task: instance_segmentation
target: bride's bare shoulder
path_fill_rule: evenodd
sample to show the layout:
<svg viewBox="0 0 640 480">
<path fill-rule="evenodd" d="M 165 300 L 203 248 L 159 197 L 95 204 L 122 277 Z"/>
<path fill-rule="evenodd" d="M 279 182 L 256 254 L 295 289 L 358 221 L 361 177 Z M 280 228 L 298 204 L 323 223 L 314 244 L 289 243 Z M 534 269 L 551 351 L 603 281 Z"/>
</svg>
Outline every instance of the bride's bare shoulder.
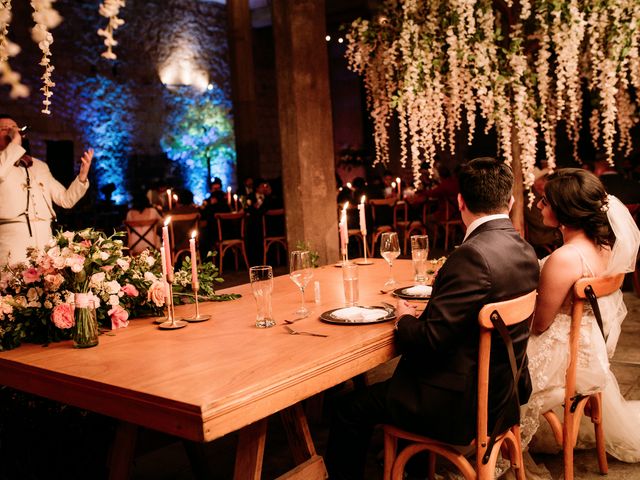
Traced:
<svg viewBox="0 0 640 480">
<path fill-rule="evenodd" d="M 582 274 L 582 260 L 578 251 L 569 245 L 563 245 L 551 253 L 545 260 L 543 267 L 549 271 L 561 272 L 572 277 L 579 278 Z"/>
</svg>

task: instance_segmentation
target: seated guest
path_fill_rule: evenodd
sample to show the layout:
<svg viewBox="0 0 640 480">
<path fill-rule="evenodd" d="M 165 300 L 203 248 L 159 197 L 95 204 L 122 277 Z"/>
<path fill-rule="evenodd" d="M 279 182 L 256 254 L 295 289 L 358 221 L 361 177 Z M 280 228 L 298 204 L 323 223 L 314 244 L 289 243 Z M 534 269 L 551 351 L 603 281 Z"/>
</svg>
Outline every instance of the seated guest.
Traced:
<svg viewBox="0 0 640 480">
<path fill-rule="evenodd" d="M 144 191 L 139 191 L 134 195 L 131 209 L 127 213 L 125 221 L 141 221 L 156 220 L 159 228 L 163 221 L 163 218 L 156 208 L 152 207 L 146 194 Z M 130 255 L 135 255 L 140 253 L 151 246 L 145 241 L 138 241 L 141 236 L 143 236 L 149 227 L 134 227 L 132 228 L 138 235 L 132 233 L 129 236 Z M 159 249 L 161 244 L 157 235 L 152 246 L 154 248 Z M 147 237 L 151 242 L 152 236 Z"/>
<path fill-rule="evenodd" d="M 250 196 L 254 191 L 254 181 L 253 177 L 249 176 L 244 179 L 237 192 L 238 196 L 246 198 Z"/>
<path fill-rule="evenodd" d="M 435 166 L 438 174 L 438 179 L 437 183 L 433 184 L 428 188 L 421 189 L 415 192 L 414 196 L 406 198 L 408 203 L 415 211 L 429 199 L 433 199 L 437 200 L 436 208 L 429 213 L 437 220 L 445 220 L 445 202 L 451 202 L 455 203 L 455 199 L 459 192 L 459 187 L 458 180 L 448 167 L 440 163 Z"/>
<path fill-rule="evenodd" d="M 543 175 L 536 179 L 533 184 L 534 202 L 532 206 L 528 208 L 528 195 L 525 191 L 525 198 L 524 217 L 526 228 L 526 239 L 534 248 L 540 259 L 547 255 L 562 244 L 562 239 L 558 229 L 545 225 L 541 212 L 536 206 L 540 199 L 544 194 L 544 185 L 548 175 Z"/>
<path fill-rule="evenodd" d="M 479 334 L 478 313 L 484 304 L 506 300 L 528 293 L 536 288 L 539 274 L 539 266 L 533 249 L 521 238 L 509 220 L 508 213 L 512 203 L 513 176 L 509 166 L 490 158 L 480 158 L 467 163 L 460 172 L 460 193 L 457 198 L 463 221 L 467 228 L 465 240 L 450 256 L 439 271 L 428 306 L 418 318 L 415 314 L 415 308 L 403 301 L 398 304 L 396 330 L 397 345 L 402 357 L 391 379 L 354 392 L 341 403 L 334 412 L 325 460 L 331 479 L 363 479 L 367 447 L 375 424 L 387 423 L 439 440 L 459 445 L 467 445 L 475 438 L 477 405 L 476 389 Z M 503 342 L 494 342 L 490 370 L 490 383 L 504 388 L 492 388 L 489 393 L 489 430 L 504 410 L 504 430 L 519 422 L 519 407 L 509 391 L 514 380 Z M 526 323 L 509 328 L 517 361 L 521 362 L 524 356 L 529 332 Z M 527 402 L 530 391 L 530 377 L 525 365 L 519 387 L 521 403 Z"/>
</svg>

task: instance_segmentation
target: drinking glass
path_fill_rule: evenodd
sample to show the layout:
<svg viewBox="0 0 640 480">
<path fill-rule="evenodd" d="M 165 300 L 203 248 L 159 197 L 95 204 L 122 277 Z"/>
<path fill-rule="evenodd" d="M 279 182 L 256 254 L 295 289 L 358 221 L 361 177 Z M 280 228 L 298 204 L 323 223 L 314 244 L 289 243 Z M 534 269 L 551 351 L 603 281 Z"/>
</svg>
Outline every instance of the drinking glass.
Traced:
<svg viewBox="0 0 640 480">
<path fill-rule="evenodd" d="M 414 279 L 418 284 L 422 285 L 426 284 L 427 276 L 427 261 L 429 245 L 428 244 L 428 235 L 411 235 L 411 245 L 412 259 L 415 275 Z"/>
<path fill-rule="evenodd" d="M 249 273 L 252 292 L 256 301 L 257 308 L 256 327 L 265 328 L 274 326 L 276 322 L 273 318 L 272 312 L 271 297 L 273 289 L 273 272 L 271 266 L 255 266 L 250 268 Z"/>
<path fill-rule="evenodd" d="M 343 282 L 345 301 L 345 306 L 356 306 L 358 302 L 359 297 L 358 274 L 358 267 L 355 263 L 347 262 L 342 265 Z"/>
<path fill-rule="evenodd" d="M 304 290 L 313 276 L 313 268 L 309 251 L 298 250 L 290 252 L 290 260 L 289 264 L 290 268 L 290 279 L 297 285 L 301 292 L 301 306 L 294 314 L 298 316 L 304 316 L 309 314 L 309 310 L 305 306 Z"/>
<path fill-rule="evenodd" d="M 380 253 L 382 257 L 389 263 L 389 278 L 382 288 L 391 288 L 397 284 L 393 276 L 393 262 L 400 254 L 400 250 L 397 232 L 386 232 L 381 235 Z"/>
</svg>

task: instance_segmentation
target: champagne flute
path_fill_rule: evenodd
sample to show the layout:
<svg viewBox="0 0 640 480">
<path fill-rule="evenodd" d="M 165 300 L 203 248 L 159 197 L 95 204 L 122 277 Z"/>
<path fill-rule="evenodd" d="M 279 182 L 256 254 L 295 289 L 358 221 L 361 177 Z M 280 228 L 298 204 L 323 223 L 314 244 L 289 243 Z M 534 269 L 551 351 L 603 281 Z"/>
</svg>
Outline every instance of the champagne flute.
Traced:
<svg viewBox="0 0 640 480">
<path fill-rule="evenodd" d="M 309 310 L 305 306 L 304 290 L 313 276 L 311 257 L 309 251 L 298 250 L 290 252 L 290 279 L 297 285 L 301 292 L 301 307 L 294 313 L 300 317 L 305 316 L 309 314 Z"/>
<path fill-rule="evenodd" d="M 382 288 L 387 289 L 395 286 L 396 282 L 393 276 L 393 262 L 400 254 L 400 250 L 397 232 L 386 232 L 381 235 L 380 251 L 382 257 L 389 263 L 389 278 Z"/>
</svg>

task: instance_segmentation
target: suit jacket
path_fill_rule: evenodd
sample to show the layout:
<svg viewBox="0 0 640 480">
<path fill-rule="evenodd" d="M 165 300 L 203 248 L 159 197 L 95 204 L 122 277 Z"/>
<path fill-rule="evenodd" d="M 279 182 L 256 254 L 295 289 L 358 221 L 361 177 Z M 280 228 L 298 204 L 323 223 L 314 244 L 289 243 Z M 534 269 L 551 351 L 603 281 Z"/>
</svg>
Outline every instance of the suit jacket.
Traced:
<svg viewBox="0 0 640 480">
<path fill-rule="evenodd" d="M 537 287 L 539 268 L 534 249 L 519 236 L 508 219 L 494 219 L 483 224 L 473 231 L 463 244 L 453 252 L 438 273 L 428 306 L 420 317 L 403 316 L 398 323 L 397 339 L 402 357 L 390 381 L 388 393 L 388 401 L 394 423 L 402 428 L 453 444 L 466 445 L 475 437 L 477 412 L 477 363 L 479 339 L 478 313 L 485 304 L 510 299 L 532 291 Z M 505 429 L 519 422 L 519 407 L 508 399 L 513 382 L 506 349 L 500 336 L 495 331 L 492 344 L 489 391 L 489 426 L 490 432 L 500 412 L 506 408 Z M 529 329 L 527 323 L 509 328 L 518 362 L 525 357 Z M 528 400 L 531 390 L 529 373 L 525 365 L 519 390 L 521 405 Z"/>
</svg>

